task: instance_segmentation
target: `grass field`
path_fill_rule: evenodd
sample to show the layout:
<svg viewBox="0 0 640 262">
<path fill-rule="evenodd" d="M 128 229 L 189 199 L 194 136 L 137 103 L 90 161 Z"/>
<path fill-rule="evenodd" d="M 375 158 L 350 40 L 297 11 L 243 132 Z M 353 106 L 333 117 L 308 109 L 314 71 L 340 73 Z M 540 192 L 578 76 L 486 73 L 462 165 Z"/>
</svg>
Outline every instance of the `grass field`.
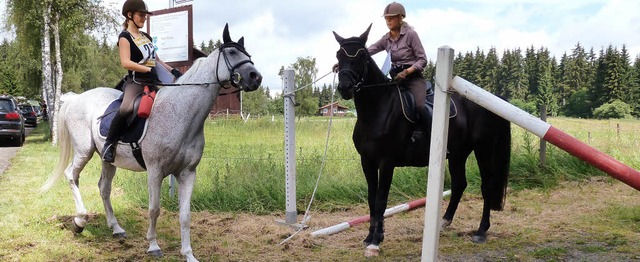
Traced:
<svg viewBox="0 0 640 262">
<path fill-rule="evenodd" d="M 473 159 L 468 162 L 469 186 L 453 228 L 441 236 L 441 256 L 444 261 L 555 261 L 573 260 L 594 261 L 604 257 L 622 261 L 640 259 L 640 205 L 638 192 L 552 146 L 548 146 L 546 167 L 538 166 L 538 138 L 513 125 L 510 189 L 505 212 L 495 213 L 487 245 L 474 245 L 467 239 L 479 221 L 480 200 L 478 171 Z M 353 229 L 340 235 L 314 239 L 304 233 L 284 246 L 276 245 L 293 232 L 272 222 L 284 213 L 284 161 L 282 120 L 254 119 L 246 122 L 236 119 L 208 120 L 206 127 L 207 146 L 200 165 L 192 205 L 194 212 L 192 229 L 195 254 L 203 260 L 248 261 L 266 260 L 281 261 L 341 261 L 362 259 L 360 242 L 367 228 Z M 46 134 L 46 125 L 40 125 L 32 134 L 0 179 L 0 261 L 132 261 L 147 260 L 145 234 L 147 226 L 146 174 L 118 170 L 112 195 L 115 213 L 129 237 L 125 242 L 113 240 L 105 222 L 104 213 L 97 186 L 100 170 L 99 158 L 95 157 L 86 167 L 80 180 L 80 189 L 87 208 L 91 213 L 90 222 L 82 235 L 75 235 L 68 229 L 75 210 L 69 187 L 62 181 L 43 196 L 36 193 L 57 162 L 57 148 L 50 145 Z M 328 123 L 326 118 L 300 118 L 296 123 L 298 208 L 302 214 L 307 205 L 324 160 L 324 168 L 312 210 L 311 231 L 366 214 L 366 185 L 351 138 L 355 118 L 334 119 L 324 157 Z M 635 168 L 640 168 L 640 120 L 592 120 L 553 118 L 551 124 Z M 380 260 L 419 260 L 422 228 L 421 223 L 423 212 L 418 211 L 400 215 L 387 224 L 387 235 Z M 180 260 L 176 202 L 168 193 L 168 181 L 165 181 L 162 200 L 163 210 L 158 227 L 160 242 L 165 252 L 167 261 Z M 391 191 L 390 206 L 424 196 L 426 185 L 426 168 L 398 168 Z"/>
</svg>

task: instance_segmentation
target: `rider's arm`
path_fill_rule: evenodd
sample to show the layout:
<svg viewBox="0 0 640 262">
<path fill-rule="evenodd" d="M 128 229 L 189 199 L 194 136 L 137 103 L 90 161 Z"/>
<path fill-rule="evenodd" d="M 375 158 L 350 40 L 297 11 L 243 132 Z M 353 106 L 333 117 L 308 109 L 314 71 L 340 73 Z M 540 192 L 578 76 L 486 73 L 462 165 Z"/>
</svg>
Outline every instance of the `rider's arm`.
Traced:
<svg viewBox="0 0 640 262">
<path fill-rule="evenodd" d="M 121 37 L 118 44 L 119 48 L 119 55 L 121 64 L 123 68 L 133 71 L 143 73 L 151 72 L 151 68 L 131 61 L 131 56 L 130 45 L 129 41 L 125 38 Z"/>
</svg>

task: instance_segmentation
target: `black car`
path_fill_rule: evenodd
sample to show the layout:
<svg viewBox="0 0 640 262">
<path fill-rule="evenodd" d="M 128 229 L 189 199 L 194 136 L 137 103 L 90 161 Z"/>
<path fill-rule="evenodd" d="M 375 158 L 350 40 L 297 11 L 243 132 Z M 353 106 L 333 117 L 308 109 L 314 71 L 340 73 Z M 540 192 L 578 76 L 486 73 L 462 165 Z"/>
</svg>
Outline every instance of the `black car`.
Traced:
<svg viewBox="0 0 640 262">
<path fill-rule="evenodd" d="M 37 127 L 38 123 L 37 122 L 37 112 L 34 106 L 33 106 L 29 104 L 20 104 L 19 106 L 22 112 L 22 114 L 25 119 L 25 124 L 33 127 Z"/>
<path fill-rule="evenodd" d="M 13 97 L 9 96 L 0 96 L 0 139 L 10 139 L 14 145 L 18 146 L 22 146 L 25 140 L 25 123 L 24 118 L 20 110 L 16 101 Z"/>
</svg>

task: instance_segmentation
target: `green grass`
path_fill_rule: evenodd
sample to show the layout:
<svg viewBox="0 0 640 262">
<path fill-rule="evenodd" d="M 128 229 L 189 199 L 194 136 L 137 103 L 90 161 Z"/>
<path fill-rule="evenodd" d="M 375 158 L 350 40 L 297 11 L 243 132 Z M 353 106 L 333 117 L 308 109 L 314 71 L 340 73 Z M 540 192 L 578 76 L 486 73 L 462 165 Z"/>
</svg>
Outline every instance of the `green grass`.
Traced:
<svg viewBox="0 0 640 262">
<path fill-rule="evenodd" d="M 203 157 L 197 169 L 198 174 L 192 202 L 194 210 L 237 211 L 262 214 L 283 209 L 285 201 L 285 184 L 284 135 L 282 119 L 260 118 L 245 122 L 239 119 L 222 119 L 208 120 L 205 126 L 206 146 Z M 324 160 L 328 118 L 299 118 L 296 123 L 296 166 L 298 210 L 306 209 L 322 167 L 322 175 L 314 202 L 314 209 L 325 210 L 340 209 L 347 206 L 366 202 L 366 183 L 360 167 L 359 158 L 351 140 L 351 134 L 355 122 L 355 118 L 341 118 L 333 120 L 327 151 L 327 158 Z M 509 186 L 516 190 L 531 188 L 551 189 L 561 182 L 585 179 L 594 176 L 605 176 L 602 172 L 550 144 L 547 147 L 547 161 L 544 167 L 540 166 L 538 154 L 540 139 L 512 124 L 512 156 Z M 640 121 L 620 120 L 613 121 L 554 118 L 550 123 L 569 133 L 635 168 L 640 166 L 637 150 L 640 138 Z M 57 148 L 50 146 L 46 136 L 40 135 L 47 126 L 42 124 L 29 139 L 28 143 L 14 160 L 12 172 L 34 172 L 42 175 L 32 178 L 35 185 L 44 180 L 57 160 Z M 390 194 L 390 203 L 399 202 L 424 196 L 426 185 L 426 168 L 397 168 Z M 114 191 L 134 205 L 140 207 L 147 207 L 147 194 L 145 174 L 119 170 L 114 182 Z M 95 156 L 86 167 L 81 177 L 81 188 L 88 186 L 95 190 L 100 171 L 99 159 Z M 472 153 L 467 165 L 468 192 L 479 193 L 480 181 L 479 172 Z M 170 210 L 177 210 L 177 198 L 169 198 L 169 184 L 166 180 L 163 187 L 162 204 Z M 55 189 L 68 191 L 68 187 L 61 182 Z M 449 177 L 445 181 L 445 187 L 449 187 Z"/>
<path fill-rule="evenodd" d="M 75 209 L 67 181 L 61 181 L 45 194 L 40 195 L 36 193 L 55 166 L 58 156 L 58 147 L 51 146 L 46 123 L 32 132 L 24 146 L 12 160 L 11 167 L 0 176 L 0 257 L 7 260 L 35 261 L 64 260 L 71 254 L 91 260 L 108 260 L 115 255 L 100 248 L 99 241 L 112 242 L 110 231 L 106 225 L 97 185 L 100 174 L 100 163 L 97 154 L 85 168 L 80 179 L 80 188 L 87 209 L 93 212 L 94 222 L 82 235 L 69 237 L 70 231 L 59 229 L 68 226 Z M 244 212 L 259 214 L 281 212 L 284 208 L 284 160 L 283 141 L 284 135 L 282 119 L 253 119 L 247 122 L 236 119 L 207 120 L 205 127 L 206 146 L 203 158 L 197 170 L 198 175 L 192 203 L 193 210 Z M 332 126 L 327 158 L 323 160 L 328 123 L 326 118 L 301 118 L 296 122 L 297 186 L 298 210 L 306 209 L 324 160 L 324 167 L 313 209 L 326 211 L 345 209 L 366 202 L 366 183 L 360 167 L 359 157 L 352 144 L 351 135 L 355 118 L 335 119 Z M 510 188 L 516 192 L 525 189 L 551 190 L 563 181 L 581 180 L 605 174 L 549 144 L 546 166 L 541 168 L 538 161 L 538 139 L 513 124 Z M 552 124 L 636 169 L 640 166 L 638 149 L 640 142 L 640 120 L 589 120 L 554 118 Z M 613 203 L 603 215 L 580 218 L 587 224 L 596 224 L 597 239 L 579 245 L 582 250 L 596 253 L 608 250 L 633 254 L 622 231 L 630 229 L 634 232 L 640 232 L 640 208 Z M 144 214 L 147 207 L 146 174 L 119 170 L 114 182 L 112 201 L 117 216 L 129 235 L 144 236 L 147 222 Z M 393 183 L 389 203 L 398 203 L 424 196 L 426 185 L 426 168 L 397 168 Z M 530 257 L 549 261 L 566 256 L 562 247 L 548 247 L 543 244 L 530 250 Z M 469 194 L 478 193 L 480 180 L 474 158 L 470 157 L 468 164 Z M 164 181 L 162 207 L 175 211 L 178 199 L 169 197 L 168 181 Z M 481 248 L 467 242 L 453 247 L 444 247 L 442 252 L 448 252 L 449 248 L 464 250 L 478 250 L 492 247 L 493 243 Z M 496 243 L 501 248 L 529 243 L 531 239 L 520 239 L 516 236 L 509 241 Z M 461 236 L 454 233 L 442 237 L 459 243 Z M 51 247 L 50 243 L 70 239 L 69 245 Z M 504 259 L 517 261 L 523 253 L 508 254 Z M 161 233 L 163 238 L 177 238 L 177 234 Z M 69 214 L 63 217 L 56 217 L 51 214 Z"/>
</svg>

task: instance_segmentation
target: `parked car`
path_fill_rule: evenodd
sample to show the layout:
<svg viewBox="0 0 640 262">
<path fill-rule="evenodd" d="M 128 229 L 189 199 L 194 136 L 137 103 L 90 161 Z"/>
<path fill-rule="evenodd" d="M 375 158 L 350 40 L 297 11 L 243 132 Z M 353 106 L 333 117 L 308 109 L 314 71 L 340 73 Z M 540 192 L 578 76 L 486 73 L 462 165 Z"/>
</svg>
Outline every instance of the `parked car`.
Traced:
<svg viewBox="0 0 640 262">
<path fill-rule="evenodd" d="M 13 97 L 4 95 L 0 97 L 0 139 L 10 139 L 14 145 L 18 146 L 22 146 L 25 140 L 25 121 L 23 116 L 18 106 L 17 101 Z"/>
<path fill-rule="evenodd" d="M 37 122 L 37 114 L 36 110 L 33 105 L 27 104 L 20 104 L 19 106 L 23 115 L 25 119 L 25 124 L 33 127 L 37 127 L 38 123 Z"/>
</svg>

